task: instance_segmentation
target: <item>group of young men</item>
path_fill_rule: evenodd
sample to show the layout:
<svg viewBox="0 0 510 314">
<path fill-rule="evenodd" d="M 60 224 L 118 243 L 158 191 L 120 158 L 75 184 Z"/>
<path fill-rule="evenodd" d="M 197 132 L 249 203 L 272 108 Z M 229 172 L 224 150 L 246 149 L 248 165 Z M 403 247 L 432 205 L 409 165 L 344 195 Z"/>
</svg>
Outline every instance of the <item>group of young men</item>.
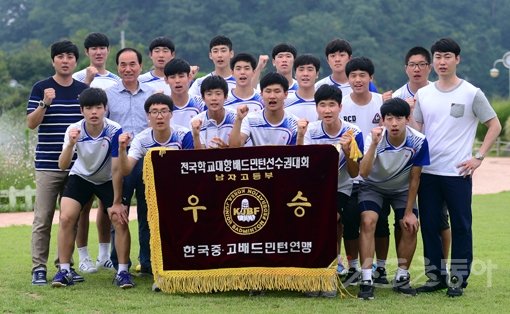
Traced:
<svg viewBox="0 0 510 314">
<path fill-rule="evenodd" d="M 175 56 L 175 46 L 168 37 L 156 37 L 148 46 L 154 69 L 142 75 L 142 54 L 134 48 L 123 48 L 116 55 L 118 76 L 104 69 L 109 50 L 109 39 L 102 33 L 91 33 L 85 40 L 85 52 L 90 60 L 90 66 L 73 74 L 79 55 L 78 48 L 68 40 L 54 43 L 50 49 L 55 75 L 34 85 L 27 107 L 27 123 L 30 128 L 39 128 L 35 162 L 37 191 L 32 237 L 32 285 L 47 285 L 46 275 L 52 219 L 58 195 L 62 196 L 58 241 L 58 270 L 51 283 L 55 287 L 72 285 L 85 279 L 73 269 L 72 255 L 76 239 L 80 270 L 89 273 L 102 268 L 116 268 L 115 284 L 124 289 L 135 286 L 129 272 L 130 236 L 128 225 L 128 209 L 132 196 L 136 193 L 140 248 L 139 272 L 151 274 L 148 221 L 142 176 L 143 157 L 150 148 L 160 146 L 178 149 L 199 149 L 249 146 L 327 144 L 337 147 L 339 154 L 338 198 L 336 203 L 338 226 L 338 273 L 348 285 L 359 284 L 359 299 L 373 299 L 375 285 L 388 285 L 386 266 L 389 243 L 388 215 L 392 207 L 395 212 L 394 232 L 399 265 L 392 286 L 395 291 L 409 295 L 446 289 L 449 296 L 460 296 L 467 285 L 472 259 L 471 203 L 472 175 L 499 134 L 501 126 L 487 99 L 480 90 L 457 76 L 456 67 L 460 61 L 460 48 L 454 40 L 445 37 L 432 45 L 431 52 L 421 46 L 409 49 L 404 64 L 409 81 L 395 92 L 378 93 L 373 83 L 375 69 L 371 60 L 365 57 L 352 57 L 352 48 L 346 40 L 334 39 L 326 45 L 325 55 L 332 74 L 317 82 L 321 60 L 310 54 L 299 55 L 292 45 L 284 43 L 274 46 L 271 57 L 275 70 L 259 78 L 269 60 L 269 56 L 260 56 L 258 61 L 249 53 L 235 54 L 229 37 L 217 36 L 210 41 L 209 56 L 216 69 L 202 78 L 194 79 L 198 68 Z M 411 288 L 409 269 L 416 248 L 417 234 L 421 225 L 424 246 L 425 270 L 429 280 L 417 289 Z M 87 249 L 88 216 L 94 195 L 100 200 L 97 221 L 99 236 L 99 255 L 94 265 Z M 482 145 L 474 157 L 471 152 L 478 121 L 489 127 Z M 348 268 L 344 267 L 340 251 L 343 236 Z M 450 270 L 446 269 L 450 243 L 450 220 L 452 248 Z M 313 291 L 309 295 L 335 296 L 335 292 Z M 433 66 L 438 78 L 435 83 L 427 80 Z"/>
</svg>

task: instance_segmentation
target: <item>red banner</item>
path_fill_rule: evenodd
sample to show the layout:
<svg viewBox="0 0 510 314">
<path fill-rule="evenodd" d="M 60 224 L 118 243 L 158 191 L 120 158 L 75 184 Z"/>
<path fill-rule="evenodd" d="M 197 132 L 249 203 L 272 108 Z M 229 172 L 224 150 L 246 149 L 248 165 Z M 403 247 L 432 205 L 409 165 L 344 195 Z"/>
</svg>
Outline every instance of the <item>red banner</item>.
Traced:
<svg viewBox="0 0 510 314">
<path fill-rule="evenodd" d="M 336 256 L 336 194 L 338 170 L 338 153 L 332 145 L 311 145 L 307 146 L 271 146 L 228 149 L 188 150 L 153 150 L 146 156 L 144 173 L 151 231 L 151 245 L 153 269 L 156 280 L 164 292 L 206 292 L 215 290 L 256 289 L 331 290 L 336 284 L 334 269 L 328 268 Z"/>
</svg>

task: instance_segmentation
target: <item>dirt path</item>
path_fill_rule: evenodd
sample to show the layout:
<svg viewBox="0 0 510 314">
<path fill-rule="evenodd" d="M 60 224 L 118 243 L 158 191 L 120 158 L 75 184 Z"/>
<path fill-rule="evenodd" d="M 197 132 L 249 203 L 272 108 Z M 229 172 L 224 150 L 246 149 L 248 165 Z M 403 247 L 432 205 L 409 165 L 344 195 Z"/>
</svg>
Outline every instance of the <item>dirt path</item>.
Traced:
<svg viewBox="0 0 510 314">
<path fill-rule="evenodd" d="M 510 191 L 510 158 L 496 157 L 492 158 L 486 158 L 479 169 L 474 173 L 473 180 L 474 180 L 473 189 L 474 194 L 490 194 L 505 191 Z M 20 213 L 4 213 L 0 214 L 0 227 L 5 227 L 15 225 L 31 225 L 33 220 L 33 212 L 22 212 Z M 137 219 L 136 212 L 136 208 L 132 207 L 130 211 L 130 219 L 133 220 Z M 92 209 L 90 215 L 90 220 L 95 222 L 96 213 L 96 209 Z M 58 211 L 54 215 L 53 223 L 58 224 Z"/>
</svg>

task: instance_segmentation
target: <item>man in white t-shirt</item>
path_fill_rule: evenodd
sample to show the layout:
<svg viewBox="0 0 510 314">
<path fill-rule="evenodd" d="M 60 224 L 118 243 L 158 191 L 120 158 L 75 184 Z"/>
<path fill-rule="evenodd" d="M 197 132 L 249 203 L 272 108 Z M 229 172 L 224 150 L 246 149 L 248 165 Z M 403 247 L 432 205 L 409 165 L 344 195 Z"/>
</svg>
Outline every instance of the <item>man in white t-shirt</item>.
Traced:
<svg viewBox="0 0 510 314">
<path fill-rule="evenodd" d="M 447 295 L 451 297 L 461 296 L 468 283 L 473 257 L 472 213 L 472 174 L 480 165 L 501 131 L 501 125 L 491 105 L 481 90 L 457 76 L 456 69 L 460 61 L 460 47 L 452 38 L 442 38 L 434 43 L 431 48 L 434 69 L 438 76 L 438 81 L 419 89 L 416 95 L 416 106 L 414 111 L 415 127 L 423 131 L 429 141 L 431 165 L 423 168 L 418 196 L 424 249 L 425 272 L 429 279 L 424 286 L 418 288 L 418 292 L 429 292 L 447 288 L 448 283 Z M 450 217 L 450 223 L 452 227 L 452 239 L 450 277 L 448 282 L 441 241 L 439 223 L 444 202 L 446 203 Z M 479 122 L 484 123 L 488 128 L 479 151 L 472 157 L 472 149 L 477 127 Z"/>
</svg>

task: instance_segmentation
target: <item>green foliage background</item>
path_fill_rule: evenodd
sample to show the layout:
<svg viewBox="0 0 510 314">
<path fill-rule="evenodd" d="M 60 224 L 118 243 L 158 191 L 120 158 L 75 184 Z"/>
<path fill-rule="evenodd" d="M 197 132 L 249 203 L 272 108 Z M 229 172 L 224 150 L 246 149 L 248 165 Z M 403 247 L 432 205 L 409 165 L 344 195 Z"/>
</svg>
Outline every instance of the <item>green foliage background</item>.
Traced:
<svg viewBox="0 0 510 314">
<path fill-rule="evenodd" d="M 144 49 L 155 36 L 168 35 L 175 41 L 178 55 L 208 71 L 213 67 L 208 58 L 208 41 L 216 34 L 225 34 L 233 39 L 235 52 L 246 51 L 255 54 L 269 53 L 273 45 L 284 41 L 293 43 L 300 53 L 311 53 L 321 57 L 323 64 L 322 76 L 327 75 L 328 69 L 323 51 L 326 43 L 337 36 L 352 42 L 355 55 L 364 55 L 373 59 L 376 66 L 375 81 L 380 90 L 395 89 L 403 84 L 406 78 L 402 70 L 404 53 L 412 46 L 421 45 L 428 48 L 437 38 L 450 36 L 458 40 L 462 47 L 460 75 L 483 89 L 489 97 L 496 96 L 506 97 L 508 92 L 506 70 L 499 65 L 502 75 L 496 79 L 489 78 L 488 72 L 494 61 L 510 48 L 510 2 L 503 0 L 456 1 L 440 0 L 371 0 L 365 1 L 343 0 L 302 1 L 236 0 L 183 1 L 169 0 L 147 0 L 142 4 L 135 0 L 113 1 L 3 0 L 0 5 L 0 82 L 8 82 L 14 78 L 21 86 L 13 88 L 3 83 L 0 89 L 0 111 L 24 103 L 32 83 L 52 74 L 48 48 L 51 43 L 62 38 L 69 38 L 81 46 L 86 33 L 94 31 L 104 32 L 110 36 L 114 52 L 120 43 L 120 31 L 125 31 L 127 45 Z M 81 57 L 79 68 L 85 67 L 87 60 Z M 110 57 L 109 68 L 114 69 L 114 60 Z M 145 68 L 150 67 L 150 62 L 145 62 Z"/>
</svg>

